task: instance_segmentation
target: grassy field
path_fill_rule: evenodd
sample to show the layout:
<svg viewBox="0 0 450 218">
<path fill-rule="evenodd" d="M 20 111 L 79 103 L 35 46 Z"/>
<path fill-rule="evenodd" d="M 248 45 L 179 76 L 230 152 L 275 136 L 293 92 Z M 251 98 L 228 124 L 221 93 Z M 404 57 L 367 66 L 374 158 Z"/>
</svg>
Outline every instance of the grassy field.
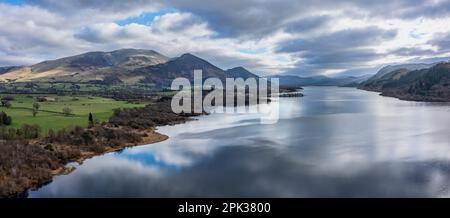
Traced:
<svg viewBox="0 0 450 218">
<path fill-rule="evenodd" d="M 98 84 L 80 83 L 61 83 L 56 82 L 52 83 L 44 82 L 33 82 L 31 87 L 29 83 L 25 83 L 0 83 L 0 91 L 3 93 L 47 93 L 51 89 L 57 90 L 63 92 L 74 92 L 81 93 L 85 94 L 86 92 L 101 91 L 109 90 L 110 91 L 115 91 L 135 89 L 146 91 L 158 91 L 154 89 L 154 84 L 132 84 L 134 85 L 127 84 L 105 85 Z"/>
<path fill-rule="evenodd" d="M 69 96 L 43 95 L 49 100 L 45 102 L 38 102 L 40 106 L 38 113 L 34 118 L 32 114 L 32 109 L 33 103 L 38 101 L 36 99 L 37 95 L 10 95 L 15 97 L 11 104 L 11 108 L 0 107 L 0 111 L 5 111 L 8 115 L 12 117 L 12 125 L 9 127 L 19 127 L 23 124 L 37 124 L 41 126 L 43 135 L 47 133 L 49 129 L 56 130 L 76 125 L 84 127 L 88 125 L 88 116 L 91 111 L 93 115 L 94 120 L 103 121 L 107 121 L 112 114 L 112 110 L 116 108 L 124 108 L 141 107 L 145 106 L 145 103 L 130 103 L 123 101 L 118 101 L 111 99 L 99 97 L 83 96 Z M 72 109 L 73 115 L 65 116 L 62 112 L 65 107 Z"/>
</svg>

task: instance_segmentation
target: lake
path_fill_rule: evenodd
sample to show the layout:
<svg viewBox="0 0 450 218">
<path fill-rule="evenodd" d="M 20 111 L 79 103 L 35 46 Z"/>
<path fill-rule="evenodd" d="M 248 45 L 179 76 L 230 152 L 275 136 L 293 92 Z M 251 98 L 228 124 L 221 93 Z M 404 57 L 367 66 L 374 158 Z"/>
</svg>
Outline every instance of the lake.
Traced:
<svg viewBox="0 0 450 218">
<path fill-rule="evenodd" d="M 117 152 L 95 157 L 87 160 L 69 175 L 56 176 L 51 183 L 29 193 L 29 197 L 450 197 L 450 103 L 438 103 L 411 102 L 380 96 L 376 93 L 350 88 L 326 87 L 305 87 L 303 98 L 280 98 L 280 121 L 270 125 L 260 123 L 258 114 L 214 114 L 198 117 L 198 120 L 174 126 L 159 127 L 158 131 L 171 137 L 163 142 L 130 148 Z"/>
</svg>

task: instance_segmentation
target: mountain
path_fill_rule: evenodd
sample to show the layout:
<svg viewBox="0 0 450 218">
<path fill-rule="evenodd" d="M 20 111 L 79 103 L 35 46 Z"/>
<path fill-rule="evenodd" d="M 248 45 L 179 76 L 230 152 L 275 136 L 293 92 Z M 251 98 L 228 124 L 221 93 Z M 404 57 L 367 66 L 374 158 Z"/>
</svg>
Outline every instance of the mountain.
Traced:
<svg viewBox="0 0 450 218">
<path fill-rule="evenodd" d="M 414 70 L 410 70 L 403 68 L 392 71 L 385 74 L 379 78 L 362 84 L 359 88 L 372 91 L 377 91 L 381 92 L 381 95 L 395 97 L 405 100 L 424 101 L 450 101 L 450 62 L 445 63 L 439 63 L 427 68 Z"/>
<path fill-rule="evenodd" d="M 125 82 L 135 82 L 143 77 L 131 77 L 128 73 L 138 68 L 159 64 L 167 62 L 169 58 L 152 50 L 134 49 L 121 49 L 109 52 L 90 52 L 68 57 L 43 62 L 30 66 L 11 69 L 0 76 L 0 81 L 13 81 L 17 82 L 30 81 L 59 81 L 86 82 L 94 80 L 101 81 L 109 77 L 114 77 Z"/>
<path fill-rule="evenodd" d="M 356 87 L 360 85 L 362 83 L 366 81 L 374 75 L 368 74 L 367 75 L 357 76 L 353 76 L 343 77 L 341 81 L 342 82 L 340 86 L 339 84 L 338 86 L 347 87 Z"/>
<path fill-rule="evenodd" d="M 359 87 L 365 89 L 365 90 L 376 91 L 380 91 L 385 82 L 394 79 L 398 72 L 412 71 L 415 70 L 426 69 L 431 67 L 437 64 L 438 63 L 428 64 L 419 63 L 417 64 L 409 64 L 393 65 L 389 65 L 382 68 L 373 76 L 367 80 L 362 83 Z"/>
<path fill-rule="evenodd" d="M 370 75 L 358 76 L 333 77 L 322 76 L 302 77 L 291 75 L 275 75 L 268 78 L 278 78 L 281 86 L 338 86 L 356 86 L 360 83 L 366 80 Z"/>
<path fill-rule="evenodd" d="M 246 69 L 242 67 L 234 67 L 236 68 L 229 69 L 225 71 L 227 77 L 234 78 L 241 78 L 245 79 L 252 78 L 258 79 L 260 77 L 252 73 Z"/>
<path fill-rule="evenodd" d="M 0 67 L 0 75 L 5 73 L 13 69 L 18 68 L 17 66 L 6 66 L 4 67 Z"/>
<path fill-rule="evenodd" d="M 169 86 L 175 78 L 182 77 L 187 78 L 192 82 L 194 78 L 194 69 L 201 69 L 203 73 L 203 78 L 215 77 L 225 81 L 226 77 L 260 78 L 242 67 L 236 67 L 225 71 L 203 59 L 191 54 L 187 53 L 175 58 L 169 58 L 153 50 L 133 49 L 121 49 L 109 52 L 90 52 L 68 57 L 43 62 L 29 66 L 21 67 L 4 67 L 0 68 L 0 81 L 13 82 L 84 82 L 106 84 L 110 84 L 125 83 L 129 84 L 142 83 L 152 83 L 158 86 Z"/>
<path fill-rule="evenodd" d="M 203 78 L 214 77 L 218 78 L 224 81 L 227 76 L 225 72 L 221 69 L 206 61 L 198 57 L 188 53 L 161 64 L 138 68 L 132 71 L 132 74 L 137 75 L 142 75 L 145 77 L 140 80 L 140 82 L 152 83 L 163 86 L 170 86 L 173 79 L 180 77 L 188 78 L 192 82 L 194 78 L 194 69 L 202 70 L 202 74 Z"/>
</svg>

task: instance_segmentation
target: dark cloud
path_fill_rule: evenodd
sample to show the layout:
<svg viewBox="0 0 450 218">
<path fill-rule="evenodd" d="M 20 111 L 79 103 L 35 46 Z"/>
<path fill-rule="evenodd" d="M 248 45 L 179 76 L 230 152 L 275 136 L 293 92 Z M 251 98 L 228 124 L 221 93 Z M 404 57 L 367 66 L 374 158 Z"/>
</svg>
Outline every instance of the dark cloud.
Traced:
<svg viewBox="0 0 450 218">
<path fill-rule="evenodd" d="M 366 28 L 360 28 L 344 30 L 321 36 L 314 38 L 304 38 L 284 42 L 279 45 L 277 51 L 287 53 L 295 53 L 300 59 L 295 68 L 290 70 L 288 73 L 300 73 L 303 75 L 311 75 L 320 73 L 328 69 L 347 69 L 355 67 L 359 68 L 368 62 L 378 59 L 384 55 L 368 47 L 393 38 L 397 35 L 395 30 L 385 30 L 375 27 L 370 27 Z"/>
<path fill-rule="evenodd" d="M 254 0 L 243 1 L 239 0 L 217 1 L 213 3 L 200 0 L 169 0 L 169 5 L 176 8 L 197 14 L 209 22 L 213 28 L 224 36 L 246 36 L 250 35 L 259 37 L 285 25 L 300 16 L 312 16 L 314 12 L 329 11 L 340 11 L 344 14 L 353 16 L 372 17 L 399 18 L 412 19 L 420 17 L 441 17 L 450 15 L 450 3 L 446 1 L 434 4 L 427 0 L 380 0 L 376 1 L 370 0 L 360 0 L 356 1 L 350 0 L 345 1 L 323 0 L 319 1 L 315 0 L 300 0 L 296 1 L 288 0 L 268 0 L 264 1 Z"/>
<path fill-rule="evenodd" d="M 377 27 L 369 27 L 367 28 L 357 28 L 353 29 L 343 30 L 326 35 L 321 36 L 314 38 L 299 39 L 290 41 L 284 42 L 279 45 L 278 50 L 280 52 L 292 53 L 304 51 L 318 51 L 318 52 L 326 50 L 331 51 L 354 48 L 376 44 L 385 40 L 391 39 L 396 36 L 396 30 L 384 30 Z"/>
<path fill-rule="evenodd" d="M 402 56 L 417 56 L 428 55 L 432 55 L 436 54 L 436 52 L 430 49 L 426 49 L 411 47 L 403 47 L 393 50 L 389 51 L 389 54 L 393 55 Z"/>
<path fill-rule="evenodd" d="M 430 44 L 438 47 L 439 51 L 443 52 L 447 52 L 450 51 L 450 32 L 446 33 L 437 34 L 432 40 L 431 40 L 427 43 L 431 43 Z"/>
<path fill-rule="evenodd" d="M 356 73 L 355 75 L 362 75 L 370 72 L 367 69 L 363 71 L 358 69 L 366 69 L 363 67 L 368 62 L 375 60 L 384 56 L 384 54 L 376 52 L 372 49 L 348 49 L 346 50 L 339 50 L 318 52 L 312 51 L 308 51 L 300 54 L 301 60 L 296 64 L 294 68 L 289 70 L 284 73 L 289 74 L 295 74 L 303 76 L 311 76 L 321 74 L 328 70 L 335 70 L 355 69 L 356 71 L 351 71 Z M 346 75 L 348 75 L 350 71 L 346 70 Z M 373 71 L 369 73 L 371 73 L 376 72 Z"/>
<path fill-rule="evenodd" d="M 441 18 L 450 16 L 450 1 L 446 0 L 435 3 L 434 3 L 430 1 L 422 1 L 416 0 L 415 2 L 419 4 L 413 4 L 413 7 L 407 8 L 409 9 L 404 10 L 400 13 L 401 17 L 405 18 L 409 18 L 412 19 L 420 17 L 437 18 Z"/>
<path fill-rule="evenodd" d="M 179 9 L 192 12 L 202 17 L 209 22 L 211 26 L 223 36 L 230 37 L 241 36 L 251 36 L 262 37 L 262 35 L 272 32 L 299 15 L 304 15 L 310 10 L 317 7 L 333 8 L 333 5 L 337 5 L 336 1 L 322 1 L 304 0 L 300 1 L 282 0 L 273 0 L 265 1 L 253 0 L 243 1 L 239 0 L 219 1 L 212 3 L 199 0 L 171 0 L 169 4 Z"/>
<path fill-rule="evenodd" d="M 106 12 L 113 12 L 117 13 L 133 11 L 133 10 L 149 8 L 150 6 L 156 9 L 161 6 L 160 1 L 156 0 L 133 0 L 131 1 L 115 0 L 66 0 L 62 1 L 58 0 L 26 0 L 26 2 L 32 5 L 36 5 L 47 9 L 53 11 L 61 13 L 68 13 L 66 12 L 74 13 L 85 10 L 99 11 Z M 72 14 L 65 14 L 69 16 Z"/>
<path fill-rule="evenodd" d="M 331 18 L 328 16 L 311 16 L 313 17 L 309 17 L 294 21 L 287 24 L 284 28 L 285 32 L 292 33 L 307 32 L 311 30 L 317 29 L 321 27 L 330 21 Z"/>
</svg>

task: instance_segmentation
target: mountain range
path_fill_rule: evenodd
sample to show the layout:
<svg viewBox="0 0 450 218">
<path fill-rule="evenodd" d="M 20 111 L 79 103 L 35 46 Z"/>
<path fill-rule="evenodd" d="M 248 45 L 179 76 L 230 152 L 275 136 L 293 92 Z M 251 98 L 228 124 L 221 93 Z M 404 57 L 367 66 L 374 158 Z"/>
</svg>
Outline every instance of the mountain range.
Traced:
<svg viewBox="0 0 450 218">
<path fill-rule="evenodd" d="M 45 61 L 29 66 L 22 66 L 0 67 L 0 81 L 7 82 L 69 82 L 111 84 L 125 83 L 123 84 L 151 83 L 161 87 L 170 86 L 172 80 L 178 77 L 184 77 L 193 80 L 193 69 L 203 69 L 203 78 L 214 77 L 224 80 L 228 78 L 261 78 L 242 67 L 238 67 L 223 70 L 207 61 L 192 54 L 187 53 L 175 58 L 170 58 L 153 50 L 135 49 L 121 49 L 110 52 L 90 52 L 54 60 Z M 382 95 L 395 97 L 408 100 L 429 101 L 450 101 L 450 61 L 430 64 L 409 64 L 391 65 L 381 68 L 375 75 L 330 77 L 324 76 L 302 77 L 291 75 L 280 75 L 270 76 L 265 78 L 278 78 L 280 87 L 321 86 L 346 86 L 357 87 L 364 90 L 381 92 Z"/>
<path fill-rule="evenodd" d="M 223 80 L 228 77 L 241 77 L 245 79 L 252 77 L 260 78 L 242 67 L 236 67 L 225 71 L 203 59 L 191 54 L 187 53 L 175 58 L 169 58 L 153 50 L 133 49 L 121 49 L 109 52 L 90 52 L 78 55 L 43 62 L 29 66 L 19 67 L 4 67 L 0 68 L 0 81 L 9 82 L 89 82 L 110 84 L 123 83 L 129 84 L 142 83 L 152 83 L 162 86 L 169 86 L 174 78 L 183 77 L 193 80 L 193 69 L 203 69 L 203 78 L 214 77 Z"/>
<path fill-rule="evenodd" d="M 223 70 L 207 61 L 192 54 L 187 53 L 175 58 L 170 58 L 157 52 L 152 50 L 134 49 L 121 49 L 109 52 L 90 52 L 54 60 L 44 61 L 30 66 L 16 67 L 4 67 L 0 68 L 0 81 L 9 82 L 69 82 L 90 83 L 113 84 L 126 83 L 124 84 L 147 83 L 152 83 L 161 86 L 169 86 L 174 78 L 181 77 L 187 78 L 193 81 L 193 69 L 203 69 L 203 78 L 214 77 L 224 80 L 226 77 L 247 79 L 250 78 L 261 78 L 257 75 L 252 73 L 243 67 L 235 67 L 227 70 Z M 268 78 L 279 78 L 280 86 L 307 86 L 311 85 L 324 86 L 356 86 L 362 81 L 368 78 L 367 76 L 359 77 L 338 77 L 334 78 L 322 76 L 307 77 L 303 77 L 284 75 L 268 76 Z"/>
<path fill-rule="evenodd" d="M 88 82 L 94 80 L 102 80 L 111 76 L 114 76 L 128 82 L 132 83 L 142 78 L 138 76 L 131 76 L 130 72 L 138 68 L 167 62 L 169 58 L 156 52 L 151 50 L 133 49 L 122 49 L 109 52 L 90 52 L 54 60 L 44 61 L 30 66 L 20 67 L 16 67 L 0 75 L 0 81 L 7 81 L 19 82 L 32 81 L 59 81 L 82 82 Z"/>
</svg>

